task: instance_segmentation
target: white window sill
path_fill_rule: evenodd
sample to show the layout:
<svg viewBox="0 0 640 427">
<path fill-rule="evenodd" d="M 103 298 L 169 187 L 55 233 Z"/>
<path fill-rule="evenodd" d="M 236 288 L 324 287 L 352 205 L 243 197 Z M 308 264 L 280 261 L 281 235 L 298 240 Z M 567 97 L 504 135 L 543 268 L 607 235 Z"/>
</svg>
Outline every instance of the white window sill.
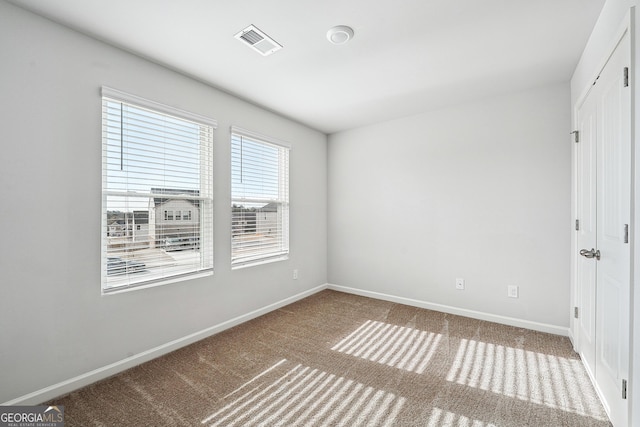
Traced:
<svg viewBox="0 0 640 427">
<path fill-rule="evenodd" d="M 202 271 L 201 272 L 165 278 L 157 281 L 149 282 L 143 282 L 139 284 L 134 284 L 126 286 L 117 286 L 112 288 L 102 289 L 102 296 L 106 296 L 118 294 L 145 289 L 152 288 L 195 279 L 211 276 L 213 275 L 213 270 Z"/>
<path fill-rule="evenodd" d="M 248 261 L 240 263 L 236 265 L 232 265 L 231 270 L 235 270 L 267 264 L 288 260 L 288 255 L 283 255 L 285 256 L 280 256 L 272 258 L 255 260 L 256 261 Z"/>
</svg>

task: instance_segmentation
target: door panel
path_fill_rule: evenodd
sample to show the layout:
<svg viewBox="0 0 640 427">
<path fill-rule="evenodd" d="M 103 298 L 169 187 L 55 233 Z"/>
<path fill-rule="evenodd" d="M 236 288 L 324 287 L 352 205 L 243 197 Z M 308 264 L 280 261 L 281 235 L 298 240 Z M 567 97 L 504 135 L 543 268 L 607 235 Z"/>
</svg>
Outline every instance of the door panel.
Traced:
<svg viewBox="0 0 640 427">
<path fill-rule="evenodd" d="M 597 105 L 595 96 L 588 96 L 578 111 L 580 143 L 576 145 L 577 160 L 577 215 L 580 221 L 577 242 L 578 250 L 596 248 L 596 169 Z M 591 376 L 595 378 L 596 330 L 596 263 L 592 260 L 578 255 L 577 260 L 577 278 L 578 286 L 576 298 L 580 310 L 577 322 L 577 346 L 582 359 Z"/>
<path fill-rule="evenodd" d="M 630 245 L 624 242 L 625 224 L 629 224 L 630 216 L 631 182 L 630 119 L 630 89 L 624 85 L 623 70 L 629 66 L 629 36 L 625 35 L 609 60 L 598 81 L 599 91 L 597 146 L 597 247 L 601 253 L 601 260 L 597 262 L 596 277 L 596 384 L 600 389 L 614 426 L 627 426 L 627 401 L 622 399 L 622 380 L 628 378 L 630 299 Z"/>
<path fill-rule="evenodd" d="M 621 316 L 615 315 L 619 310 L 619 303 L 622 293 L 623 285 L 614 278 L 606 275 L 601 275 L 598 285 L 601 293 L 600 309 L 605 313 L 610 313 L 609 315 L 603 316 L 601 320 L 602 334 L 598 344 L 599 350 L 599 362 L 603 366 L 597 365 L 597 368 L 603 368 L 607 370 L 606 374 L 618 376 L 618 372 L 620 367 L 619 352 L 619 342 Z"/>
</svg>

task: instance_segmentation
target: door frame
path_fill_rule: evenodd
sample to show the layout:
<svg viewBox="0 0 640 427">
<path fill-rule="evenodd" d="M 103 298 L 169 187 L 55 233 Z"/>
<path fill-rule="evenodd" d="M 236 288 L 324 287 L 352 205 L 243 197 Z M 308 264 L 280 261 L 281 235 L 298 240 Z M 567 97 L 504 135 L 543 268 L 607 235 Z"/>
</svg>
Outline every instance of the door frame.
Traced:
<svg viewBox="0 0 640 427">
<path fill-rule="evenodd" d="M 640 224 L 640 209 L 635 209 L 636 192 L 640 201 L 640 182 L 635 185 L 639 178 L 636 174 L 636 157 L 640 162 L 640 152 L 636 153 L 635 146 L 635 123 L 636 119 L 635 98 L 636 51 L 635 34 L 635 7 L 631 7 L 622 21 L 607 49 L 591 76 L 589 83 L 582 91 L 572 108 L 572 130 L 577 129 L 578 123 L 578 111 L 590 93 L 594 83 L 610 59 L 623 37 L 628 33 L 630 41 L 630 63 L 632 68 L 629 77 L 631 89 L 631 127 L 630 131 L 631 147 L 631 210 L 629 241 L 631 252 L 629 310 L 629 350 L 628 419 L 630 423 L 636 422 L 635 418 L 640 418 L 640 391 L 636 397 L 633 389 L 640 388 L 640 364 L 634 365 L 633 361 L 634 347 L 640 349 L 640 318 L 634 317 L 634 306 L 640 307 L 640 292 L 637 293 L 638 302 L 634 303 L 636 296 L 634 291 L 636 279 L 635 270 L 636 265 L 640 270 L 640 253 L 636 253 L 635 248 L 636 238 L 640 238 L 640 232 L 636 230 L 636 224 Z M 576 352 L 580 349 L 579 336 L 577 332 L 577 323 L 574 316 L 574 307 L 578 307 L 578 253 L 580 249 L 578 245 L 578 234 L 575 229 L 575 220 L 578 219 L 577 213 L 578 191 L 577 185 L 578 171 L 578 157 L 577 149 L 573 134 L 570 135 L 572 165 L 571 202 L 571 223 L 572 231 L 570 260 L 571 264 L 570 307 L 570 318 L 569 337 Z M 587 370 L 589 376 L 600 399 L 604 400 L 591 372 Z M 638 411 L 638 415 L 632 418 L 634 406 Z M 633 339 L 637 333 L 639 340 Z"/>
</svg>

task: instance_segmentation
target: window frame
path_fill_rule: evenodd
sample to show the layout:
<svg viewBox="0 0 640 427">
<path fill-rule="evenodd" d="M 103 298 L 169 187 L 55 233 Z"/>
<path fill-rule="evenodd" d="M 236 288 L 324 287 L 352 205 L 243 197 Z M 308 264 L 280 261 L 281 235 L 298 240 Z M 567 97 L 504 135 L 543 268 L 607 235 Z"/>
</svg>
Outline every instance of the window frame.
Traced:
<svg viewBox="0 0 640 427">
<path fill-rule="evenodd" d="M 231 222 L 230 226 L 231 236 L 231 270 L 286 260 L 289 258 L 290 248 L 289 240 L 290 208 L 289 190 L 290 184 L 290 157 L 291 145 L 287 142 L 236 126 L 231 126 L 230 131 L 231 183 Z M 278 195 L 277 199 L 266 197 L 237 197 L 234 193 L 234 139 L 238 137 L 246 138 L 250 142 L 278 149 Z M 234 229 L 236 225 L 234 209 L 237 203 L 262 204 L 275 204 L 279 207 L 277 213 L 279 217 L 280 229 L 279 240 L 280 250 L 269 252 L 265 251 L 254 256 L 237 256 L 234 246 Z M 246 227 L 248 223 L 240 225 Z"/>
<path fill-rule="evenodd" d="M 105 295 L 153 287 L 190 279 L 213 275 L 214 262 L 213 253 L 214 246 L 213 235 L 213 174 L 214 170 L 213 157 L 214 132 L 217 128 L 217 121 L 211 118 L 176 108 L 104 86 L 101 90 L 102 165 L 102 183 L 101 274 L 101 294 Z M 165 117 L 169 120 L 179 120 L 199 126 L 200 137 L 196 150 L 199 163 L 197 170 L 200 177 L 197 183 L 199 187 L 195 194 L 187 196 L 164 192 L 158 193 L 158 188 L 153 188 L 154 182 L 149 180 L 149 192 L 139 192 L 127 190 L 119 190 L 109 187 L 109 172 L 107 159 L 109 143 L 108 128 L 110 122 L 106 110 L 108 103 L 119 103 L 141 110 L 145 110 L 151 114 Z M 195 199 L 202 210 L 196 219 L 199 223 L 197 228 L 199 242 L 197 262 L 188 265 L 181 271 L 165 272 L 161 266 L 161 274 L 149 274 L 150 277 L 138 276 L 130 280 L 128 268 L 122 280 L 109 280 L 108 259 L 114 257 L 109 252 L 108 239 L 109 225 L 107 219 L 109 197 L 120 197 L 124 200 L 148 198 L 150 204 L 153 198 L 160 196 L 167 197 L 168 194 L 172 194 L 171 199 Z M 159 220 L 166 219 L 168 210 L 159 209 L 153 214 Z M 135 242 L 129 247 L 124 242 L 125 250 L 134 250 Z M 149 222 L 151 222 L 151 208 L 149 208 Z M 185 181 L 185 189 L 190 186 Z M 156 241 L 157 234 L 152 238 Z"/>
</svg>

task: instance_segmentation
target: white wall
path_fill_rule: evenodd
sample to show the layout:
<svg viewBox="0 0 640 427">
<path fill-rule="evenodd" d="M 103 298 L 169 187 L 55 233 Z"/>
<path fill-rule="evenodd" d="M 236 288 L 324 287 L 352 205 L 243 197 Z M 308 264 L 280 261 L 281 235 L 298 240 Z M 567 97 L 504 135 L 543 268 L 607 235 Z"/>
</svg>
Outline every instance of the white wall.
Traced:
<svg viewBox="0 0 640 427">
<path fill-rule="evenodd" d="M 570 164 L 570 108 L 569 85 L 565 83 L 453 107 L 331 135 L 329 141 L 329 282 L 337 285 L 490 314 L 567 328 L 569 324 Z M 519 285 L 519 299 L 507 298 L 507 285 Z M 455 277 L 466 279 L 466 291 L 455 290 Z"/>
<path fill-rule="evenodd" d="M 326 169 L 326 136 L 174 72 L 84 36 L 0 1 L 0 118 L 0 184 L 0 402 L 6 402 L 148 350 L 308 290 L 326 283 Z M 137 291 L 102 297 L 100 290 L 101 146 L 101 110 L 100 87 L 104 85 L 217 119 L 219 127 L 215 132 L 215 276 Z M 289 261 L 230 271 L 230 168 L 229 127 L 233 124 L 291 143 L 291 255 Z M 292 269 L 299 269 L 299 280 L 292 280 Z"/>
<path fill-rule="evenodd" d="M 605 63 L 608 55 L 613 49 L 613 44 L 625 19 L 637 20 L 637 0 L 607 0 L 571 80 L 571 104 L 574 109 L 571 114 L 575 114 L 575 106 Z M 634 162 L 634 202 L 632 210 L 632 251 L 633 255 L 631 313 L 632 323 L 631 328 L 632 338 L 630 359 L 631 365 L 631 374 L 628 396 L 631 401 L 630 410 L 630 425 L 640 425 L 640 369 L 638 357 L 640 353 L 640 280 L 640 253 L 637 249 L 637 244 L 640 240 L 640 211 L 636 202 L 640 199 L 640 173 L 638 169 L 640 162 L 640 150 L 638 150 L 637 125 L 640 121 L 640 110 L 636 106 L 634 119 L 632 122 Z M 632 51 L 633 75 L 631 83 L 633 91 L 632 102 L 636 105 L 640 78 L 640 57 L 638 48 L 640 44 L 640 33 L 635 29 L 635 37 L 632 41 Z"/>
</svg>

